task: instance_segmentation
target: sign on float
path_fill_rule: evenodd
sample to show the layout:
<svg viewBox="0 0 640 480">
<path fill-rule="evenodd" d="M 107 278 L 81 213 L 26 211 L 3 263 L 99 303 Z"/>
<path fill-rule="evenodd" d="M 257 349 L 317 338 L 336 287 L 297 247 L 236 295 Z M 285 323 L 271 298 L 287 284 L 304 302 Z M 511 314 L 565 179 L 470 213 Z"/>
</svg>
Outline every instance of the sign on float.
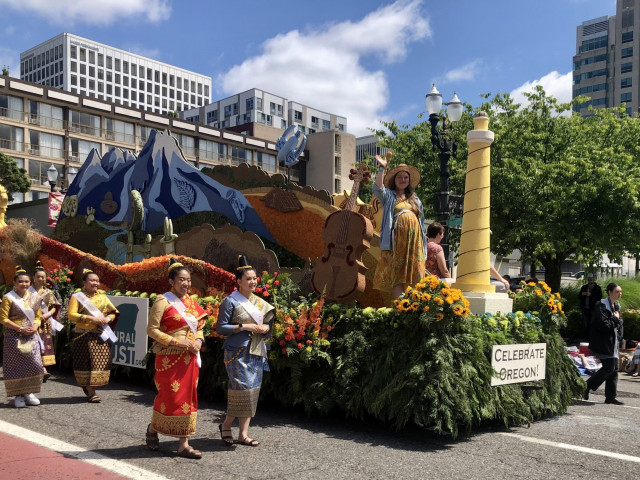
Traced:
<svg viewBox="0 0 640 480">
<path fill-rule="evenodd" d="M 546 343 L 538 343 L 536 344 L 500 345 L 494 345 L 492 353 L 492 366 L 495 372 L 491 382 L 492 386 L 527 382 L 541 380 L 545 379 L 546 363 Z"/>
<path fill-rule="evenodd" d="M 149 308 L 149 299 L 145 298 L 118 296 L 108 296 L 109 299 L 120 312 L 120 316 L 116 325 L 115 333 L 117 340 L 113 345 L 112 354 L 112 359 L 113 363 L 137 368 L 145 368 L 145 358 L 147 351 L 148 338 L 146 334 L 147 321 Z"/>
</svg>

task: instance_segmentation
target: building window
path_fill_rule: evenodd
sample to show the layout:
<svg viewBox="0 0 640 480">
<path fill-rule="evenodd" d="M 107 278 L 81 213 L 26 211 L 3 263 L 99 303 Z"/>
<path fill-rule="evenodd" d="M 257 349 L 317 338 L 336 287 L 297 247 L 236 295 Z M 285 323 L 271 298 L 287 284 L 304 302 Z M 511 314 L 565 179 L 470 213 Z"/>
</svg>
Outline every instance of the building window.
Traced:
<svg viewBox="0 0 640 480">
<path fill-rule="evenodd" d="M 254 98 L 250 98 L 246 99 L 246 110 L 252 110 L 254 107 Z"/>
<path fill-rule="evenodd" d="M 632 72 L 632 62 L 629 62 L 621 64 L 621 73 L 628 73 Z"/>
<path fill-rule="evenodd" d="M 0 124 L 0 148 L 23 152 L 24 131 L 22 128 L 12 127 L 8 125 Z"/>
<path fill-rule="evenodd" d="M 625 88 L 633 86 L 632 85 L 632 77 L 627 77 L 622 79 L 621 80 L 621 88 Z"/>
<path fill-rule="evenodd" d="M 331 128 L 330 121 L 328 120 L 323 120 L 322 122 L 322 126 L 323 130 L 330 130 Z"/>
<path fill-rule="evenodd" d="M 621 51 L 621 58 L 625 58 L 632 57 L 633 55 L 633 47 L 626 47 L 628 48 L 623 48 Z"/>
<path fill-rule="evenodd" d="M 129 74 L 129 63 L 127 61 L 123 61 L 123 73 L 125 74 Z"/>
<path fill-rule="evenodd" d="M 80 61 L 86 62 L 86 49 L 82 48 L 80 48 Z"/>
<path fill-rule="evenodd" d="M 302 112 L 297 110 L 294 110 L 294 121 L 298 122 L 302 122 Z"/>
<path fill-rule="evenodd" d="M 633 40 L 633 31 L 630 31 L 622 33 L 622 43 L 626 43 L 634 41 Z"/>
<path fill-rule="evenodd" d="M 111 56 L 107 56 L 106 59 L 106 68 L 111 69 L 112 69 L 112 58 Z"/>
<path fill-rule="evenodd" d="M 632 94 L 631 92 L 627 92 L 620 95 L 620 103 L 627 103 L 632 101 Z"/>
<path fill-rule="evenodd" d="M 71 48 L 71 53 L 70 55 L 72 59 L 77 59 L 77 47 L 74 45 L 72 45 Z"/>
<path fill-rule="evenodd" d="M 339 179 L 334 179 L 334 191 L 333 193 L 341 192 L 341 180 Z"/>
<path fill-rule="evenodd" d="M 73 61 L 71 63 L 71 68 L 70 66 L 71 72 L 77 72 L 77 62 Z"/>
<path fill-rule="evenodd" d="M 317 128 L 319 125 L 319 118 L 314 116 L 312 116 L 311 119 L 312 127 L 313 127 Z"/>
<path fill-rule="evenodd" d="M 95 64 L 95 52 L 93 51 L 89 51 L 89 63 L 94 64 Z"/>
<path fill-rule="evenodd" d="M 207 112 L 207 124 L 210 124 L 218 120 L 218 110 L 215 110 Z"/>
<path fill-rule="evenodd" d="M 98 65 L 99 67 L 103 67 L 104 65 L 104 54 L 98 53 Z"/>
<path fill-rule="evenodd" d="M 121 68 L 121 63 L 120 59 L 116 58 L 115 61 L 115 71 L 116 71 L 120 72 Z"/>
</svg>

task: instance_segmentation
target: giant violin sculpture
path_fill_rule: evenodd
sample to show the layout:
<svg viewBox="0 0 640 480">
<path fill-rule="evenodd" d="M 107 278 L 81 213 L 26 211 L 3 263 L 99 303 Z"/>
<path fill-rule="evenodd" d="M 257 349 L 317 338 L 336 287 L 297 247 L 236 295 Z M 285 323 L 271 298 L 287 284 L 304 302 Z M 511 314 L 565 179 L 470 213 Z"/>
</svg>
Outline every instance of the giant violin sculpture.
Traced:
<svg viewBox="0 0 640 480">
<path fill-rule="evenodd" d="M 371 222 L 361 214 L 356 212 L 357 198 L 361 182 L 368 183 L 371 179 L 371 175 L 365 164 L 359 164 L 357 170 L 351 169 L 349 177 L 354 182 L 348 202 L 344 209 L 333 213 L 327 217 L 324 228 L 323 236 L 326 246 L 326 252 L 316 261 L 311 280 L 312 285 L 316 292 L 320 293 L 324 291 L 327 299 L 342 302 L 354 301 L 365 289 L 365 274 L 366 268 L 362 261 L 362 254 L 369 246 L 374 231 Z"/>
</svg>

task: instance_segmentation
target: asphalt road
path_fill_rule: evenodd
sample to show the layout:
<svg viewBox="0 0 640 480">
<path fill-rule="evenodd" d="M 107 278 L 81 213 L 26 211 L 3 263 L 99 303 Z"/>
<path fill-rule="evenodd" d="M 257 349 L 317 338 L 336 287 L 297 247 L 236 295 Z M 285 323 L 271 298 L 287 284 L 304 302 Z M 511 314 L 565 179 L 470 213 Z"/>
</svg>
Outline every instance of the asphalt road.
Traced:
<svg viewBox="0 0 640 480">
<path fill-rule="evenodd" d="M 508 478 L 545 479 L 623 479 L 634 478 L 640 465 L 640 455 L 634 445 L 640 434 L 640 381 L 621 373 L 619 384 L 619 399 L 625 401 L 625 406 L 603 405 L 603 388 L 592 394 L 590 402 L 576 402 L 566 415 L 546 419 L 524 427 L 505 429 L 498 425 L 484 426 L 469 437 L 458 441 L 413 426 L 399 433 L 375 421 L 358 421 L 339 418 L 314 417 L 270 406 L 260 406 L 249 435 L 263 443 L 257 448 L 238 446 L 229 450 L 221 444 L 217 427 L 224 410 L 224 402 L 200 402 L 197 432 L 190 442 L 204 454 L 202 460 L 187 460 L 175 456 L 176 439 L 161 436 L 161 452 L 150 452 L 144 444 L 144 433 L 151 416 L 151 407 L 155 392 L 147 385 L 140 386 L 122 381 L 112 381 L 109 386 L 99 390 L 103 404 L 88 404 L 70 372 L 51 370 L 54 375 L 43 387 L 40 406 L 15 409 L 0 386 L 0 420 L 25 428 L 153 472 L 166 478 L 191 479 L 245 478 L 250 479 L 385 479 L 389 478 L 482 479 Z M 43 473 L 42 478 L 53 480 L 63 477 Z M 3 460 L 0 454 L 0 473 Z"/>
</svg>

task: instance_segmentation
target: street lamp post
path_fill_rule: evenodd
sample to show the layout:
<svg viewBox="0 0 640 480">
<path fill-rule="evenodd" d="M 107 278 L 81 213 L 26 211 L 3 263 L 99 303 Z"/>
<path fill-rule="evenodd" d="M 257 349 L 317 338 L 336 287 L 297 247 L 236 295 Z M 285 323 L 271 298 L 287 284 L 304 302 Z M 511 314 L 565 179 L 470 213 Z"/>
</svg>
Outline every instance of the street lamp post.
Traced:
<svg viewBox="0 0 640 480">
<path fill-rule="evenodd" d="M 58 175 L 58 171 L 52 163 L 49 168 L 47 170 L 47 178 L 51 188 L 51 192 L 55 192 L 55 187 L 57 183 Z"/>
<path fill-rule="evenodd" d="M 443 117 L 441 132 L 438 128 L 442 103 L 442 96 L 438 91 L 434 83 L 431 90 L 426 96 L 426 108 L 429 114 L 429 121 L 431 125 L 431 139 L 433 150 L 439 149 L 440 169 L 440 190 L 435 199 L 435 213 L 444 228 L 444 235 L 441 244 L 446 261 L 449 261 L 449 218 L 450 214 L 449 169 L 450 155 L 456 153 L 457 145 L 455 141 L 447 138 L 446 133 L 446 121 Z M 452 99 L 447 104 L 447 116 L 450 122 L 455 122 L 461 119 L 463 111 L 463 105 L 454 91 Z"/>
<path fill-rule="evenodd" d="M 67 173 L 68 184 L 67 182 L 67 190 L 76 178 L 78 171 L 75 167 L 70 167 Z"/>
</svg>

